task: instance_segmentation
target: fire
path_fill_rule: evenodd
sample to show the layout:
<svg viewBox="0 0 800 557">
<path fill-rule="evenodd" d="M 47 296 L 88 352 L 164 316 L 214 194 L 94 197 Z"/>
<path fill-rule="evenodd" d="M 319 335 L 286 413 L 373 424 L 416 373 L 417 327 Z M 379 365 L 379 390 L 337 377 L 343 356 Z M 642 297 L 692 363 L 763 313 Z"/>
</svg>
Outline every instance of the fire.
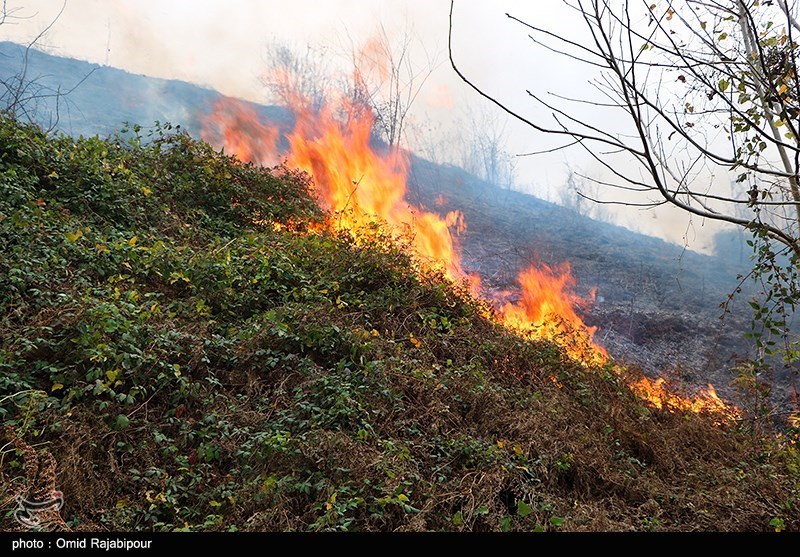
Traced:
<svg viewBox="0 0 800 557">
<path fill-rule="evenodd" d="M 409 239 L 413 252 L 429 266 L 441 268 L 449 279 L 457 282 L 465 280 L 477 285 L 462 269 L 460 256 L 450 229 L 465 230 L 463 215 L 454 211 L 443 217 L 413 206 L 405 200 L 409 161 L 405 152 L 395 149 L 378 152 L 370 143 L 374 121 L 369 111 L 358 111 L 353 107 L 345 107 L 349 117 L 342 121 L 330 106 L 324 106 L 318 111 L 309 110 L 310 103 L 299 102 L 293 107 L 297 119 L 294 129 L 287 137 L 289 148 L 285 156 L 287 165 L 307 172 L 312 178 L 318 196 L 323 204 L 333 215 L 331 223 L 334 228 L 355 231 L 376 222 L 384 222 L 390 231 Z M 242 160 L 262 163 L 277 160 L 276 140 L 279 135 L 277 131 L 257 122 L 240 125 L 256 115 L 243 103 L 222 99 L 215 107 L 215 111 L 205 122 L 203 137 L 218 145 L 222 143 L 228 152 L 235 154 Z M 255 133 L 256 141 L 248 140 Z"/>
<path fill-rule="evenodd" d="M 719 398 L 712 384 L 708 384 L 707 389 L 702 389 L 695 395 L 691 397 L 684 397 L 670 391 L 665 378 L 652 379 L 646 377 L 631 383 L 632 390 L 652 406 L 658 409 L 664 409 L 670 411 L 687 411 L 695 413 L 707 413 L 716 416 L 719 422 L 729 422 L 741 417 L 738 409 L 729 405 Z"/>
<path fill-rule="evenodd" d="M 279 130 L 275 127 L 263 124 L 253 106 L 237 100 L 226 98 L 222 98 L 215 103 L 214 112 L 210 117 L 206 117 L 201 134 L 202 139 L 212 145 L 223 146 L 229 154 L 235 154 L 240 160 L 257 163 L 267 166 L 275 165 L 278 161 L 277 142 L 280 135 Z"/>
<path fill-rule="evenodd" d="M 331 224 L 335 229 L 358 230 L 376 221 L 384 223 L 388 229 L 409 239 L 413 253 L 427 265 L 440 268 L 449 279 L 455 282 L 467 282 L 473 294 L 480 294 L 480 279 L 463 271 L 456 235 L 466 232 L 466 221 L 460 211 L 452 211 L 443 216 L 415 207 L 406 201 L 406 184 L 409 167 L 408 155 L 398 148 L 380 152 L 370 144 L 374 121 L 370 112 L 346 105 L 339 112 L 326 105 L 316 112 L 308 108 L 311 104 L 299 98 L 293 109 L 297 119 L 294 129 L 287 137 L 289 148 L 285 155 L 287 165 L 306 171 L 312 178 L 318 197 L 332 213 Z M 569 355 L 588 365 L 603 364 L 607 359 L 605 351 L 591 340 L 595 330 L 585 325 L 573 308 L 580 299 L 571 292 L 575 282 L 566 264 L 554 272 L 547 267 L 529 269 L 520 274 L 521 298 L 517 304 L 508 303 L 499 309 L 499 316 L 505 325 L 530 337 L 551 340 L 563 346 Z M 244 160 L 253 162 L 276 161 L 278 132 L 258 122 L 254 109 L 237 101 L 222 100 L 216 104 L 214 113 L 207 119 L 203 136 Z M 348 118 L 336 117 L 344 112 Z"/>
<path fill-rule="evenodd" d="M 576 313 L 574 308 L 577 303 L 584 302 L 573 292 L 574 282 L 569 265 L 565 263 L 555 271 L 543 264 L 540 268 L 531 267 L 523 271 L 518 278 L 521 288 L 521 298 L 516 304 L 506 303 L 500 310 L 504 323 L 511 328 L 535 338 L 541 338 L 554 341 L 563 346 L 570 356 L 587 364 L 602 365 L 608 360 L 605 350 L 591 340 L 597 328 L 586 326 L 583 321 Z"/>
<path fill-rule="evenodd" d="M 460 256 L 450 229 L 463 221 L 459 212 L 454 212 L 444 218 L 438 215 L 413 206 L 406 201 L 406 185 L 409 163 L 406 153 L 396 148 L 380 153 L 371 147 L 370 142 L 374 122 L 370 112 L 365 112 L 361 118 L 351 118 L 341 123 L 327 106 L 317 114 L 300 113 L 297 128 L 287 137 L 290 145 L 287 161 L 288 165 L 302 169 L 311 175 L 318 193 L 323 202 L 334 215 L 335 226 L 340 229 L 354 230 L 376 221 L 385 223 L 391 231 L 408 237 L 414 253 L 429 265 L 442 267 L 447 277 L 454 281 L 464 280 L 467 276 L 461 266 Z"/>
<path fill-rule="evenodd" d="M 316 108 L 297 94 L 292 107 L 296 118 L 294 129 L 285 136 L 289 146 L 282 155 L 288 165 L 310 174 L 318 199 L 332 213 L 328 225 L 331 229 L 351 231 L 355 234 L 377 222 L 395 236 L 403 238 L 421 265 L 440 269 L 451 281 L 468 285 L 473 295 L 480 295 L 483 290 L 479 278 L 466 272 L 462 267 L 460 251 L 456 236 L 467 230 L 463 215 L 457 210 L 441 216 L 410 204 L 406 199 L 406 181 L 410 164 L 408 156 L 403 150 L 374 147 L 371 142 L 374 120 L 371 112 L 345 103 L 336 110 L 328 105 Z M 520 290 L 512 296 L 519 301 L 496 304 L 496 316 L 503 325 L 530 338 L 550 340 L 560 345 L 573 358 L 589 366 L 606 364 L 609 359 L 606 351 L 592 340 L 596 328 L 587 326 L 575 311 L 576 305 L 586 302 L 574 293 L 575 283 L 567 263 L 556 269 L 533 266 L 521 272 L 518 278 Z M 261 123 L 253 109 L 237 101 L 223 99 L 216 104 L 214 113 L 206 118 L 203 138 L 246 161 L 269 165 L 279 161 L 278 140 L 282 135 L 277 129 Z M 716 394 L 712 387 L 693 398 L 685 398 L 668 391 L 664 380 L 643 379 L 630 385 L 634 391 L 655 407 L 672 411 L 713 412 L 727 418 L 736 415 Z"/>
</svg>

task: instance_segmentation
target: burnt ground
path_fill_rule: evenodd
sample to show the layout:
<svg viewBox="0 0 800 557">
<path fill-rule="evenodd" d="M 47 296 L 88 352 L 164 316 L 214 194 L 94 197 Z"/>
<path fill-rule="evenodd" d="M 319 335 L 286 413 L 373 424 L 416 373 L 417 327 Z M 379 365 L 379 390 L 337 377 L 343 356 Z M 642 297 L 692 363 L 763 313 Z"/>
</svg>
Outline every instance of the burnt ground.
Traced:
<svg viewBox="0 0 800 557">
<path fill-rule="evenodd" d="M 740 283 L 738 276 L 748 273 L 747 263 L 700 254 L 649 236 L 638 234 L 617 226 L 583 217 L 568 209 L 519 192 L 494 187 L 452 167 L 440 167 L 415 158 L 410 187 L 410 199 L 436 212 L 463 211 L 468 228 L 461 238 L 465 267 L 480 274 L 488 287 L 503 290 L 515 288 L 517 272 L 523 267 L 538 262 L 554 267 L 569 261 L 579 294 L 585 296 L 596 288 L 596 301 L 582 311 L 586 324 L 598 327 L 595 338 L 618 362 L 642 368 L 646 373 L 680 380 L 690 387 L 712 384 L 722 396 L 735 399 L 739 396 L 732 382 L 737 377 L 735 366 L 754 354 L 752 342 L 743 335 L 750 329 L 751 311 L 747 303 L 755 289 L 746 283 L 742 293 L 734 297 L 726 314 L 721 306 Z M 775 376 L 763 379 L 773 383 L 773 406 L 787 407 L 792 375 L 777 365 Z"/>
</svg>

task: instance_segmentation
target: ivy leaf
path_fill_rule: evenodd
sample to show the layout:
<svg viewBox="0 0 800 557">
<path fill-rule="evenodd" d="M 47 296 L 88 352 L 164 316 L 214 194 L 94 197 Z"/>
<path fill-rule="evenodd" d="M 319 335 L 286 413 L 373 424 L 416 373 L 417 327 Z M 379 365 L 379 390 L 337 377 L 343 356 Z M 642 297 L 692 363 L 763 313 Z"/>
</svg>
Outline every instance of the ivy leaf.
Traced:
<svg viewBox="0 0 800 557">
<path fill-rule="evenodd" d="M 520 517 L 524 518 L 531 514 L 532 510 L 530 506 L 523 501 L 519 499 L 517 509 L 517 513 Z"/>
<path fill-rule="evenodd" d="M 117 416 L 115 423 L 116 429 L 120 430 L 128 428 L 130 424 L 129 418 L 125 414 L 121 414 Z"/>
<path fill-rule="evenodd" d="M 80 228 L 75 232 L 69 233 L 65 233 L 66 240 L 70 243 L 74 243 L 83 236 L 83 232 Z"/>
<path fill-rule="evenodd" d="M 722 78 L 719 82 L 719 88 L 721 92 L 725 92 L 729 87 L 730 85 L 730 81 L 723 79 Z"/>
</svg>

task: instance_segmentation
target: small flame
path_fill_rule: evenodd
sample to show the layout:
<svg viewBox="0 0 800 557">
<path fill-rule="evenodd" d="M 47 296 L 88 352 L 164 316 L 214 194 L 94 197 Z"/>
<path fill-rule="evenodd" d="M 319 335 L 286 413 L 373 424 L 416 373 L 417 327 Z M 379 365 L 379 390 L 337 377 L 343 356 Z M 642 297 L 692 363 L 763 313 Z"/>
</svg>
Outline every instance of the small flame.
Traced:
<svg viewBox="0 0 800 557">
<path fill-rule="evenodd" d="M 652 379 L 645 377 L 631 383 L 631 387 L 634 392 L 655 408 L 671 411 L 687 411 L 695 413 L 705 413 L 714 415 L 717 419 L 717 423 L 724 423 L 731 422 L 741 417 L 739 410 L 727 404 L 718 396 L 713 385 L 709 384 L 706 389 L 702 389 L 695 395 L 691 397 L 684 397 L 677 394 L 668 389 L 667 381 L 663 378 Z"/>
</svg>

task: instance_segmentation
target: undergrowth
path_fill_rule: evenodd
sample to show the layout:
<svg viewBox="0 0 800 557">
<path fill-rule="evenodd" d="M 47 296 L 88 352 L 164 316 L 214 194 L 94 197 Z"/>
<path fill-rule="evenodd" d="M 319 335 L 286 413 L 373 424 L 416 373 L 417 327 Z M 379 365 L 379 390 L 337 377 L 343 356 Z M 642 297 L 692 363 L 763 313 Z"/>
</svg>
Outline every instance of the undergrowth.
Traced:
<svg viewBox="0 0 800 557">
<path fill-rule="evenodd" d="M 316 204 L 306 177 L 287 168 L 266 169 L 239 162 L 168 126 L 128 129 L 109 139 L 56 137 L 0 117 L 0 417 L 7 428 L 0 443 L 0 527 L 15 530 L 14 498 L 43 492 L 33 468 L 43 454 L 55 460 L 56 488 L 64 492 L 63 520 L 75 530 L 800 530 L 800 460 L 795 431 L 765 436 L 734 426 L 716 427 L 712 416 L 664 412 L 647 407 L 611 369 L 587 369 L 569 360 L 555 345 L 521 339 L 487 318 L 488 308 L 433 272 L 417 273 L 407 254 L 376 227 L 356 241 L 348 235 L 317 231 L 326 217 Z"/>
</svg>

